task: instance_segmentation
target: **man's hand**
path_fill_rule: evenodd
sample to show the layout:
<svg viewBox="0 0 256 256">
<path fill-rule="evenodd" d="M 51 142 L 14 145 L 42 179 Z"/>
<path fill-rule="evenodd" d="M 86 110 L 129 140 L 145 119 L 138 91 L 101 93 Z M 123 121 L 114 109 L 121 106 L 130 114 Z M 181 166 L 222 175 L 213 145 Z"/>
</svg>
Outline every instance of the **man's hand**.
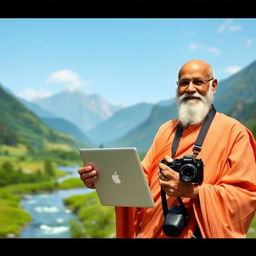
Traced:
<svg viewBox="0 0 256 256">
<path fill-rule="evenodd" d="M 199 195 L 198 187 L 195 184 L 183 181 L 180 177 L 179 173 L 173 170 L 166 165 L 161 163 L 159 165 L 160 172 L 159 170 L 159 183 L 167 195 L 171 196 L 182 197 L 186 197 L 196 199 L 198 199 Z M 174 160 L 169 156 L 165 156 L 166 161 L 171 163 Z"/>
<path fill-rule="evenodd" d="M 95 188 L 94 183 L 97 180 L 98 176 L 98 172 L 91 163 L 89 163 L 78 169 L 78 172 L 80 176 L 80 178 L 88 188 L 94 189 Z"/>
</svg>

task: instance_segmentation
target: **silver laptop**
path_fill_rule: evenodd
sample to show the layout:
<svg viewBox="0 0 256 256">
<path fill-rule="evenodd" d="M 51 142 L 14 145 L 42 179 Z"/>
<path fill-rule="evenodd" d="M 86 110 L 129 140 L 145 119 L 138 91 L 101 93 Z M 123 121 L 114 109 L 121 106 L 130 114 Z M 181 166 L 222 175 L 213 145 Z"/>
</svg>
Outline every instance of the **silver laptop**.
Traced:
<svg viewBox="0 0 256 256">
<path fill-rule="evenodd" d="M 142 168 L 141 163 L 136 148 L 131 147 L 125 148 L 92 148 L 80 149 L 80 154 L 84 163 L 92 162 L 99 172 L 98 178 L 95 184 L 95 186 L 97 193 L 102 205 L 114 206 L 137 207 L 147 207 L 154 208 L 154 202 Z"/>
</svg>

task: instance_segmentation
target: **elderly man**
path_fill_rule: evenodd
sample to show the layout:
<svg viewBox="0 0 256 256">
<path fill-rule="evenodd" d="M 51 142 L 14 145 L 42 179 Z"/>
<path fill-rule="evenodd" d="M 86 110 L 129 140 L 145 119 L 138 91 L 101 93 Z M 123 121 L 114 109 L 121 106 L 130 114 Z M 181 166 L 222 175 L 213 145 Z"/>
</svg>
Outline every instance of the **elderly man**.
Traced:
<svg viewBox="0 0 256 256">
<path fill-rule="evenodd" d="M 256 210 L 256 145 L 254 137 L 248 129 L 236 120 L 218 112 L 214 116 L 203 142 L 202 149 L 197 152 L 198 156 L 203 162 L 203 182 L 187 182 L 182 179 L 180 173 L 170 167 L 173 159 L 181 159 L 187 155 L 193 156 L 195 142 L 209 112 L 214 108 L 212 104 L 218 83 L 214 77 L 212 67 L 206 62 L 199 60 L 191 60 L 183 65 L 179 70 L 177 88 L 178 119 L 168 121 L 159 128 L 151 146 L 142 162 L 143 167 L 156 207 L 150 208 L 116 207 L 116 236 L 120 238 L 168 238 L 163 229 L 164 217 L 162 207 L 161 189 L 165 192 L 168 208 L 179 204 L 178 197 L 184 203 L 188 216 L 188 222 L 182 231 L 177 237 L 182 238 L 200 237 L 205 238 L 241 238 L 245 237 Z M 97 178 L 97 173 L 90 164 L 78 169 L 82 181 L 90 188 L 94 188 L 94 182 Z M 170 154 L 178 126 L 182 127 L 175 157 Z M 164 159 L 166 164 L 160 163 Z"/>
</svg>

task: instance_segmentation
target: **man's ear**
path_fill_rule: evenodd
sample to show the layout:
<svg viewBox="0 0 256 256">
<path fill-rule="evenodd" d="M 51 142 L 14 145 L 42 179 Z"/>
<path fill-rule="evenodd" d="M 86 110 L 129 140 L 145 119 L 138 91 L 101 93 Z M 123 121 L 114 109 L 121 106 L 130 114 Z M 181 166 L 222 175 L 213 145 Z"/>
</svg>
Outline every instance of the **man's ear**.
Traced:
<svg viewBox="0 0 256 256">
<path fill-rule="evenodd" d="M 218 84 L 218 80 L 216 79 L 215 78 L 212 82 L 212 85 L 211 85 L 213 93 L 215 94 L 217 89 Z"/>
</svg>

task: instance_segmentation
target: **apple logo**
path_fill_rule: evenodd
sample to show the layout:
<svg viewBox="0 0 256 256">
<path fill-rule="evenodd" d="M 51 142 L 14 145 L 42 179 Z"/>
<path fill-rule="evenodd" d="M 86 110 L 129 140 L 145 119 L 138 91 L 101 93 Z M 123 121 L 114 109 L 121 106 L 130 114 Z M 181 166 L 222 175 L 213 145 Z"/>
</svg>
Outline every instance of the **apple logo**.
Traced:
<svg viewBox="0 0 256 256">
<path fill-rule="evenodd" d="M 114 172 L 113 176 L 112 174 L 112 179 L 116 184 L 120 184 L 121 182 L 121 181 L 118 174 L 116 173 L 118 172 Z"/>
</svg>

